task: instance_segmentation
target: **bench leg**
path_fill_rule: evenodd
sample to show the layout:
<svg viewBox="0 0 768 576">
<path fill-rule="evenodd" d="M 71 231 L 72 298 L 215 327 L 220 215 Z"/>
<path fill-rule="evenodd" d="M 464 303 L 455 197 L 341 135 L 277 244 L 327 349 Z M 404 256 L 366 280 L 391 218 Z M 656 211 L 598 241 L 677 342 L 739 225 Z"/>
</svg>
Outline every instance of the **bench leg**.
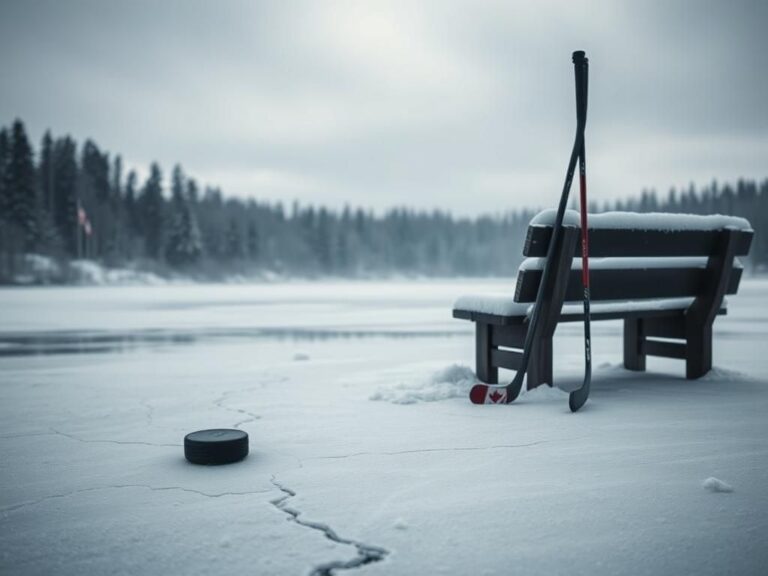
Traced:
<svg viewBox="0 0 768 576">
<path fill-rule="evenodd" d="M 485 383 L 492 384 L 498 383 L 498 368 L 491 365 L 491 335 L 492 327 L 488 324 L 477 322 L 476 325 L 476 374 L 479 380 Z"/>
<path fill-rule="evenodd" d="M 530 390 L 542 384 L 553 384 L 552 366 L 553 362 L 553 353 L 552 338 L 541 338 L 534 346 L 532 350 L 527 373 L 527 389 Z"/>
<path fill-rule="evenodd" d="M 701 327 L 688 327 L 686 341 L 686 377 L 689 379 L 696 379 L 704 375 L 712 369 L 712 325 Z"/>
<path fill-rule="evenodd" d="M 646 355 L 641 352 L 641 345 L 645 337 L 644 332 L 643 320 L 640 318 L 626 318 L 624 321 L 624 367 L 629 370 L 638 371 L 645 371 L 646 367 Z"/>
</svg>

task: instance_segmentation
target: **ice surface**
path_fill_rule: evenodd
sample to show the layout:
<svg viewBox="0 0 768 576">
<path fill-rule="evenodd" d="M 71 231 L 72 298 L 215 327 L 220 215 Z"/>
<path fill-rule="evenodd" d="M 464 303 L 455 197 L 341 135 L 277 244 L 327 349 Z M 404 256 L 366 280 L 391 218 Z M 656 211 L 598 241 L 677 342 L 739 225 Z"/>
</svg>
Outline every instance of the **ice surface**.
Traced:
<svg viewBox="0 0 768 576">
<path fill-rule="evenodd" d="M 475 406 L 462 396 L 404 405 L 368 398 L 401 382 L 430 384 L 430 376 L 453 365 L 474 367 L 473 325 L 451 319 L 451 304 L 458 293 L 505 290 L 514 280 L 395 283 L 341 283 L 227 287 L 196 286 L 0 289 L 0 482 L 0 574 L 312 574 L 327 566 L 356 565 L 338 575 L 482 574 L 762 574 L 768 562 L 768 418 L 768 280 L 745 279 L 726 316 L 715 321 L 714 361 L 717 369 L 698 381 L 686 381 L 682 362 L 649 357 L 647 374 L 621 369 L 621 322 L 600 322 L 593 325 L 593 393 L 582 412 L 570 414 L 563 391 L 540 387 L 510 406 Z M 249 432 L 251 453 L 245 461 L 225 467 L 198 467 L 184 461 L 181 443 L 187 431 L 216 427 L 238 427 Z M 558 328 L 554 343 L 556 384 L 566 389 L 580 382 L 583 365 L 582 326 L 568 323 Z M 737 490 L 721 498 L 700 487 L 709 476 L 726 479 Z"/>
<path fill-rule="evenodd" d="M 751 226 L 747 219 L 732 216 L 658 213 L 606 212 L 588 215 L 588 229 L 621 229 L 625 228 L 637 230 L 663 230 L 667 231 L 686 230 L 713 230 L 727 228 L 733 228 L 741 230 L 751 230 Z M 554 224 L 556 217 L 556 209 L 547 209 L 536 215 L 531 221 L 531 225 L 550 226 Z M 564 225 L 580 227 L 580 217 L 579 212 L 572 210 L 566 210 L 563 221 Z"/>
</svg>

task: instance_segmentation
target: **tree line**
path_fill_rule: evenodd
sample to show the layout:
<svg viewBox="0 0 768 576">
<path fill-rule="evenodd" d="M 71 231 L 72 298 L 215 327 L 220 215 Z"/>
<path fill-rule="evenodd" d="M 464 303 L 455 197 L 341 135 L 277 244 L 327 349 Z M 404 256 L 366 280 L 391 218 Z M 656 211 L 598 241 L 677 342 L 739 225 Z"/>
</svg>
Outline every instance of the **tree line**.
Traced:
<svg viewBox="0 0 768 576">
<path fill-rule="evenodd" d="M 421 211 L 400 207 L 378 215 L 369 210 L 347 206 L 342 210 L 306 205 L 226 198 L 218 187 L 202 186 L 177 164 L 168 175 L 154 162 L 142 182 L 134 170 L 124 171 L 121 157 L 104 151 L 90 139 L 80 145 L 70 136 L 55 137 L 46 131 L 36 153 L 29 140 L 23 122 L 18 120 L 0 130 L 0 282 L 12 282 L 30 254 L 39 254 L 61 262 L 83 259 L 95 260 L 109 267 L 133 266 L 138 269 L 210 279 L 235 274 L 246 276 L 267 271 L 289 275 L 314 276 L 334 275 L 360 277 L 385 275 L 456 276 L 513 275 L 519 262 L 527 224 L 536 211 L 524 208 L 476 218 L 456 217 L 445 211 Z M 732 214 L 747 217 L 757 232 L 749 262 L 756 268 L 768 268 L 768 178 L 760 183 L 748 180 L 721 185 L 715 182 L 698 191 L 693 185 L 684 190 L 671 189 L 662 199 L 654 190 L 644 190 L 637 198 L 590 206 L 591 212 L 615 210 Z"/>
</svg>

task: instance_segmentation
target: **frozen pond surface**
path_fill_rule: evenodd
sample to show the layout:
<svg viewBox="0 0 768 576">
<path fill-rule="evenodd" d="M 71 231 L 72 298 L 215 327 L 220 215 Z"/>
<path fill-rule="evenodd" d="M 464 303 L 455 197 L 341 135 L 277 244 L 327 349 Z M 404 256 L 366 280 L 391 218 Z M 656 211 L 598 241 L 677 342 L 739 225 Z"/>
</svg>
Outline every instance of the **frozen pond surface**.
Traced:
<svg viewBox="0 0 768 576">
<path fill-rule="evenodd" d="M 464 292 L 513 290 L 512 280 L 372 283 L 294 283 L 277 285 L 3 289 L 0 298 L 0 574 L 317 574 L 340 573 L 377 574 L 765 574 L 768 558 L 768 281 L 745 279 L 726 316 L 715 321 L 715 371 L 700 381 L 686 381 L 682 362 L 649 358 L 649 373 L 637 375 L 621 370 L 621 324 L 607 321 L 594 325 L 594 392 L 584 411 L 570 415 L 566 396 L 556 390 L 538 390 L 509 407 L 480 407 L 469 404 L 458 364 L 473 367 L 473 325 L 450 318 L 452 300 Z M 240 427 L 250 434 L 251 455 L 241 463 L 223 467 L 198 467 L 185 462 L 181 445 L 185 432 L 210 427 Z M 564 383 L 576 381 L 582 366 L 581 327 L 573 324 L 559 328 L 555 341 L 555 378 Z M 733 492 L 718 492 L 713 477 L 733 487 Z"/>
</svg>

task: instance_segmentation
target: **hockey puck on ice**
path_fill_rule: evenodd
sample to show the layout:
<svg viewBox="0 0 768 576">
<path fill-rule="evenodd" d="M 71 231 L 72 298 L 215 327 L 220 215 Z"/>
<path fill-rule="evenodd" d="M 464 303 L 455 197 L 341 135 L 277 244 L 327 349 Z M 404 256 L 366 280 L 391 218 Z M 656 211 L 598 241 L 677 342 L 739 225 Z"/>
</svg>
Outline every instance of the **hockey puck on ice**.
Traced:
<svg viewBox="0 0 768 576">
<path fill-rule="evenodd" d="M 211 465 L 232 463 L 241 460 L 247 456 L 249 449 L 248 436 L 246 432 L 236 429 L 211 429 L 197 431 L 187 434 L 184 439 L 185 458 L 192 463 Z"/>
</svg>

